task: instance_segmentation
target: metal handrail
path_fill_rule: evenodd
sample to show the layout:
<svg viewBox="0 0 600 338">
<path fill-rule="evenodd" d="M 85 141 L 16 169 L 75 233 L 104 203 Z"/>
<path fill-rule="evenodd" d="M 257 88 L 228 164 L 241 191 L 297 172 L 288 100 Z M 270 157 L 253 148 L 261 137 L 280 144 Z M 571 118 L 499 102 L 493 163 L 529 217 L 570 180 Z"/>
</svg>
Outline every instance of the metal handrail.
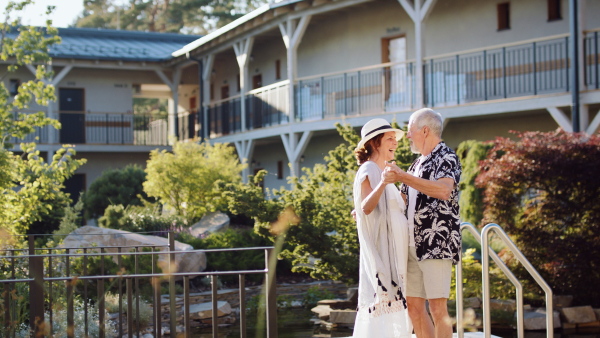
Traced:
<svg viewBox="0 0 600 338">
<path fill-rule="evenodd" d="M 489 235 L 492 230 L 513 253 L 518 260 L 528 271 L 545 293 L 546 307 L 546 329 L 548 338 L 553 338 L 554 323 L 553 304 L 552 297 L 553 293 L 550 287 L 533 266 L 526 258 L 514 243 L 502 229 L 498 224 L 490 223 L 485 226 L 481 233 L 482 259 L 482 273 L 483 323 L 484 334 L 485 338 L 491 338 L 490 299 L 489 272 L 489 258 L 491 255 L 489 248 Z M 517 311 L 522 311 L 522 305 L 517 307 Z"/>
<path fill-rule="evenodd" d="M 498 266 L 512 283 L 515 287 L 516 291 L 517 313 L 517 329 L 518 337 L 522 338 L 524 335 L 523 300 L 523 288 L 520 282 L 494 251 L 491 251 L 489 254 Z M 463 289 L 462 266 L 459 264 L 456 269 L 456 308 L 457 312 L 456 316 L 457 322 L 457 333 L 459 338 L 464 338 L 463 317 Z M 470 232 L 480 245 L 482 244 L 481 237 L 476 228 L 470 222 L 463 222 L 461 225 L 461 232 L 466 229 Z M 461 258 L 462 263 L 462 252 L 460 252 Z"/>
</svg>

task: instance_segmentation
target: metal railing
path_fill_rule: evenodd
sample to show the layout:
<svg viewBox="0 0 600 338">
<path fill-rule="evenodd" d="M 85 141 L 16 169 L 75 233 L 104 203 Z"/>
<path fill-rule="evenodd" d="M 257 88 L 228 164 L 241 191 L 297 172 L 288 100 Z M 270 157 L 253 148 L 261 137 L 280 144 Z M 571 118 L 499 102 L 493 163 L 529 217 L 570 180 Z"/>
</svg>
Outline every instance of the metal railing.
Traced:
<svg viewBox="0 0 600 338">
<path fill-rule="evenodd" d="M 119 312 L 117 327 L 118 336 L 140 337 L 140 319 L 140 282 L 152 286 L 153 325 L 152 329 L 154 337 L 162 337 L 161 282 L 167 280 L 169 291 L 168 313 L 171 337 L 176 333 L 178 324 L 176 298 L 183 297 L 183 325 L 185 337 L 191 337 L 190 298 L 190 279 L 200 276 L 211 277 L 212 337 L 218 337 L 219 333 L 217 309 L 217 288 L 219 276 L 239 275 L 240 337 L 246 337 L 246 294 L 245 275 L 265 275 L 263 290 L 266 298 L 266 332 L 268 338 L 277 338 L 277 324 L 274 275 L 274 267 L 269 264 L 273 257 L 273 247 L 263 247 L 182 251 L 175 251 L 174 235 L 170 231 L 168 247 L 154 245 L 140 246 L 63 248 L 40 249 L 35 247 L 34 236 L 29 236 L 29 250 L 4 250 L 4 255 L 0 256 L 1 270 L 7 278 L 0 281 L 2 298 L 0 319 L 3 323 L 0 330 L 4 337 L 16 337 L 19 317 L 16 306 L 19 299 L 29 299 L 28 315 L 31 332 L 35 333 L 45 329 L 51 336 L 54 332 L 52 325 L 55 314 L 53 310 L 58 303 L 66 309 L 67 332 L 67 337 L 75 337 L 74 325 L 84 325 L 85 336 L 89 336 L 88 319 L 92 305 L 98 309 L 98 337 L 105 337 L 107 332 L 105 312 L 106 308 L 105 291 L 117 289 Z M 205 253 L 231 251 L 245 252 L 252 250 L 264 251 L 266 268 L 257 270 L 194 272 L 179 273 L 174 271 L 173 264 L 177 255 L 199 252 Z M 74 300 L 76 293 L 83 301 L 84 319 L 82 323 L 74 323 L 75 304 Z M 152 273 L 141 273 L 140 260 L 150 255 L 152 266 Z M 134 261 L 133 271 L 124 271 L 123 257 L 131 257 Z M 168 262 L 164 272 L 158 271 L 156 264 L 159 256 L 165 257 Z M 183 294 L 177 295 L 175 289 L 176 278 L 183 279 Z M 116 270 L 110 271 L 105 266 L 105 257 L 116 261 Z M 95 266 L 100 271 L 88 271 L 89 261 L 95 258 L 100 260 Z M 75 259 L 81 259 L 79 274 L 73 275 Z M 63 297 L 59 302 L 58 287 L 61 282 L 65 284 Z M 26 266 L 28 271 L 18 271 L 20 267 Z M 93 291 L 94 287 L 97 291 L 96 300 Z M 26 260 L 22 264 L 18 264 L 18 260 Z M 127 314 L 125 323 L 123 313 Z"/>
<path fill-rule="evenodd" d="M 451 106 L 509 98 L 569 92 L 570 86 L 569 35 L 560 35 L 545 38 L 426 58 L 423 67 L 424 103 L 431 107 Z M 416 70 L 414 60 L 400 63 L 389 63 L 332 73 L 300 78 L 294 83 L 295 121 L 304 121 L 405 111 L 414 108 L 416 101 Z M 281 82 L 249 92 L 246 98 L 248 130 L 289 123 L 287 99 L 289 94 L 287 81 Z M 209 110 L 211 123 L 209 127 L 213 137 L 239 132 L 240 96 L 210 104 Z M 584 39 L 585 56 L 584 61 L 585 85 L 587 89 L 600 89 L 599 30 L 586 32 Z M 272 91 L 275 86 L 277 90 L 277 99 L 262 94 Z"/>
<path fill-rule="evenodd" d="M 546 294 L 546 323 L 547 337 L 552 338 L 554 335 L 552 290 L 541 276 L 506 234 L 498 224 L 489 224 L 484 227 L 480 235 L 476 228 L 470 223 L 464 221 L 461 225 L 461 233 L 467 229 L 481 246 L 482 266 L 483 329 L 484 337 L 491 338 L 490 284 L 489 277 L 489 261 L 490 257 L 507 277 L 515 287 L 516 291 L 516 306 L 517 334 L 519 338 L 524 338 L 524 315 L 523 288 L 521 283 L 494 251 L 490 251 L 489 240 L 490 232 L 494 231 L 502 241 L 512 252 L 519 261 L 527 270 Z M 459 338 L 464 338 L 463 315 L 463 287 L 462 268 L 459 263 L 456 267 L 456 307 L 457 333 Z"/>
</svg>

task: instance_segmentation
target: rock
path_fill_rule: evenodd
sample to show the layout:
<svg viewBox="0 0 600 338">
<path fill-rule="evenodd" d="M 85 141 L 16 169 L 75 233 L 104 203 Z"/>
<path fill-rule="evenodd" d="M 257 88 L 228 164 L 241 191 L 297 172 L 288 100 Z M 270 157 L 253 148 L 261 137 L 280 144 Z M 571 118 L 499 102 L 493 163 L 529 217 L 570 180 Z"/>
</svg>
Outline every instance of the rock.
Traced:
<svg viewBox="0 0 600 338">
<path fill-rule="evenodd" d="M 573 300 L 573 296 L 571 295 L 554 295 L 553 298 L 553 306 L 555 310 L 559 310 L 563 308 L 566 308 L 571 306 Z"/>
<path fill-rule="evenodd" d="M 524 330 L 546 330 L 546 314 L 545 309 L 539 309 L 535 311 L 528 311 L 523 313 L 524 321 Z M 553 328 L 560 328 L 561 326 L 560 316 L 558 311 L 553 311 Z"/>
<path fill-rule="evenodd" d="M 205 234 L 212 233 L 216 232 L 229 225 L 230 221 L 229 216 L 223 213 L 219 212 L 211 212 L 202 217 L 200 221 L 192 226 L 190 230 L 191 234 L 196 237 L 200 237 Z"/>
<path fill-rule="evenodd" d="M 466 308 L 480 308 L 481 306 L 481 299 L 477 297 L 471 297 L 469 298 L 465 298 L 463 301 L 463 306 Z"/>
<path fill-rule="evenodd" d="M 190 305 L 190 319 L 207 319 L 213 317 L 212 312 L 212 305 L 211 301 L 206 303 L 194 304 Z M 217 301 L 217 317 L 225 316 L 226 315 L 231 314 L 232 310 L 230 304 L 225 301 Z"/>
<path fill-rule="evenodd" d="M 506 312 L 512 312 L 516 311 L 516 301 L 514 300 L 503 300 L 491 299 L 490 302 L 490 309 L 493 310 L 500 310 Z"/>
<path fill-rule="evenodd" d="M 346 292 L 347 296 L 347 299 L 354 305 L 356 305 L 358 302 L 358 288 L 356 287 L 350 287 L 352 288 L 348 288 Z"/>
<path fill-rule="evenodd" d="M 332 310 L 330 313 L 330 322 L 339 326 L 349 326 L 354 325 L 354 324 L 356 317 L 356 313 L 358 313 L 354 310 Z"/>
<path fill-rule="evenodd" d="M 141 248 L 145 246 L 154 246 L 155 250 L 164 251 L 168 251 L 169 239 L 156 236 L 138 234 L 120 230 L 96 227 L 94 226 L 84 226 L 75 230 L 65 238 L 61 247 L 66 248 L 93 247 L 104 248 L 105 252 L 112 253 L 118 252 L 117 247 L 132 247 L 137 246 Z M 185 253 L 175 254 L 175 267 L 174 272 L 202 272 L 206 267 L 206 256 L 204 252 L 195 251 L 191 245 L 175 241 L 175 251 Z M 158 254 L 158 264 L 165 272 L 168 268 L 169 254 Z M 100 252 L 100 249 L 88 249 L 88 252 Z M 112 259 L 117 262 L 116 254 Z M 125 253 L 127 249 L 122 250 Z M 176 279 L 182 279 L 182 276 Z"/>
<path fill-rule="evenodd" d="M 333 310 L 327 305 L 318 305 L 310 310 L 312 312 L 316 314 L 317 314 L 318 318 L 325 321 L 329 320 L 331 310 Z"/>
<path fill-rule="evenodd" d="M 600 320 L 600 309 L 593 309 L 595 313 L 597 321 L 598 320 Z"/>
<path fill-rule="evenodd" d="M 591 306 L 579 306 L 581 307 L 576 307 L 562 308 L 561 312 L 566 323 L 574 324 L 578 324 L 589 323 L 596 321 L 596 316 L 594 311 Z"/>
</svg>

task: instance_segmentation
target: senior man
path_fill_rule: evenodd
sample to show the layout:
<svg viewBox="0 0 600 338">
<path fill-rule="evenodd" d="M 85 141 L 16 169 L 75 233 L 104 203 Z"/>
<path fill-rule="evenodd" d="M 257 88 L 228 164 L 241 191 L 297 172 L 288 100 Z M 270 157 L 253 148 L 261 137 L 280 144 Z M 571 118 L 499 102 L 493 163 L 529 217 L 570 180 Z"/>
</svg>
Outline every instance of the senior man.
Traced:
<svg viewBox="0 0 600 338">
<path fill-rule="evenodd" d="M 388 163 L 383 175 L 393 175 L 393 179 L 402 183 L 401 191 L 408 207 L 406 211 L 409 225 L 409 251 L 406 295 L 409 314 L 418 338 L 452 338 L 452 326 L 447 309 L 447 301 L 450 291 L 452 264 L 458 264 L 461 241 L 458 198 L 458 185 L 461 173 L 461 166 L 456 153 L 441 140 L 443 121 L 441 115 L 429 108 L 423 108 L 413 113 L 409 120 L 407 137 L 410 142 L 411 150 L 421 156 L 413 162 L 406 173 L 393 163 Z M 426 301 L 428 301 L 433 323 L 427 313 Z"/>
</svg>

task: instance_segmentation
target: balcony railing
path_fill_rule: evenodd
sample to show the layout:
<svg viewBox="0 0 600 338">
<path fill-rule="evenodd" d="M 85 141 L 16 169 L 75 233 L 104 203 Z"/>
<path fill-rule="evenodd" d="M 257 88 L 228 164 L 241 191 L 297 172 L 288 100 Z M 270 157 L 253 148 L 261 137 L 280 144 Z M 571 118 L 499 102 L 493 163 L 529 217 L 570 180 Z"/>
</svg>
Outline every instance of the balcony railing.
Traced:
<svg viewBox="0 0 600 338">
<path fill-rule="evenodd" d="M 565 35 L 447 55 L 425 59 L 423 67 L 424 104 L 431 107 L 439 107 L 509 98 L 568 92 L 570 88 L 569 36 Z M 317 120 L 347 116 L 356 116 L 410 110 L 416 105 L 416 68 L 414 62 L 380 64 L 341 72 L 301 78 L 294 84 L 295 106 L 295 121 Z M 248 130 L 289 123 L 288 104 L 288 81 L 282 82 L 248 92 L 246 99 L 246 118 Z M 208 108 L 209 120 L 209 137 L 215 137 L 240 132 L 241 121 L 240 96 L 212 103 Z M 584 39 L 584 54 L 585 85 L 588 90 L 600 88 L 599 36 L 600 30 L 586 32 Z"/>
</svg>

